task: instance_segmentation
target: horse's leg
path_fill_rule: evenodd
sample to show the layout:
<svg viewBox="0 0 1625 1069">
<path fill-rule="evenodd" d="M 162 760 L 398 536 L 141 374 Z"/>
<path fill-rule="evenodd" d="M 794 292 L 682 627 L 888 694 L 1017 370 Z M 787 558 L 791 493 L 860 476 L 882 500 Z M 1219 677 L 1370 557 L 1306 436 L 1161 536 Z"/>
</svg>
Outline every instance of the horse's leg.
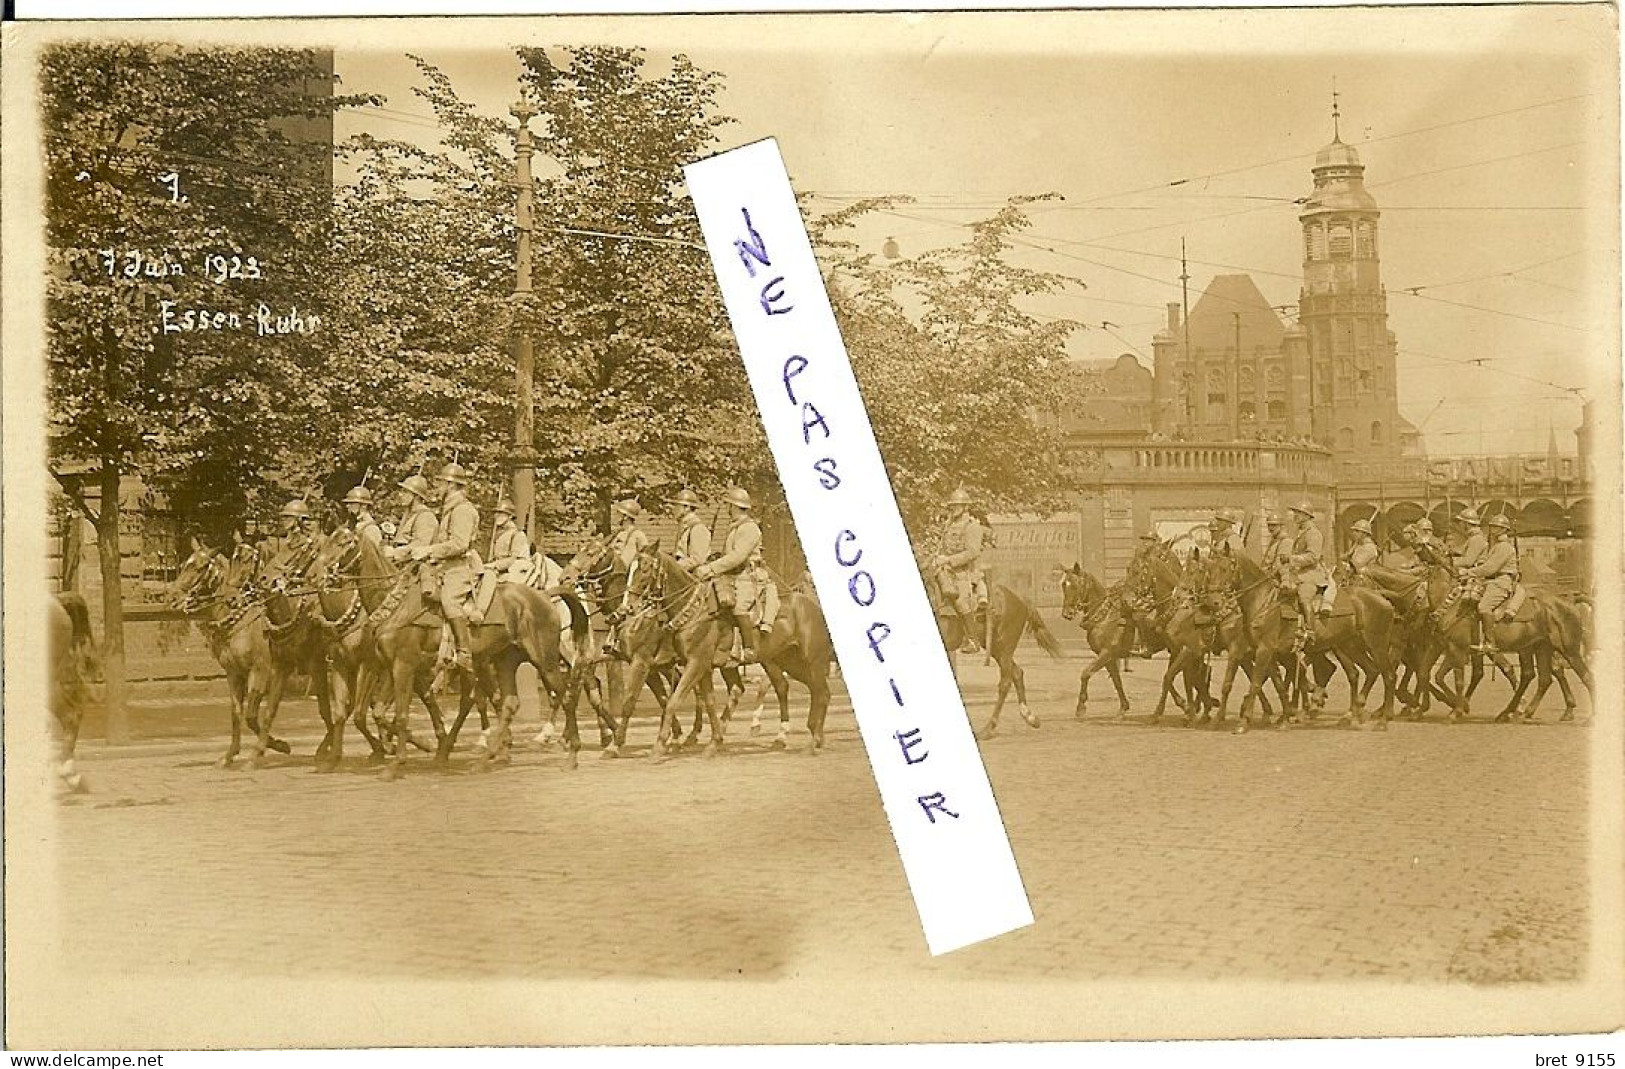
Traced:
<svg viewBox="0 0 1625 1069">
<path fill-rule="evenodd" d="M 272 725 L 280 704 L 289 669 L 274 663 L 272 668 L 256 735 L 255 747 L 250 760 L 250 766 L 257 769 L 263 767 L 266 752 L 268 748 Z"/>
<path fill-rule="evenodd" d="M 1012 663 L 1007 656 L 996 657 L 999 669 L 999 678 L 994 706 L 989 720 L 982 729 L 973 732 L 978 739 L 989 739 L 997 734 L 1002 709 L 1009 695 L 1013 682 L 1011 671 Z"/>
<path fill-rule="evenodd" d="M 1158 701 L 1149 721 L 1153 723 L 1159 721 L 1164 712 L 1167 700 L 1173 689 L 1173 683 L 1178 674 L 1183 670 L 1188 652 L 1182 646 L 1176 651 L 1170 651 L 1169 663 L 1164 675 Z M 1176 696 L 1176 704 L 1180 701 Z"/>
<path fill-rule="evenodd" d="M 701 656 L 690 657 L 685 664 L 676 685 L 668 696 L 665 707 L 662 711 L 660 725 L 655 744 L 649 756 L 656 761 L 665 760 L 667 744 L 676 729 L 676 710 L 681 700 L 696 687 L 700 673 L 704 671 L 708 676 L 711 670 L 709 649 L 701 651 Z"/>
<path fill-rule="evenodd" d="M 391 671 L 395 709 L 392 725 L 393 745 L 383 772 L 383 779 L 396 780 L 403 772 L 409 727 L 409 705 L 416 674 L 416 649 L 407 648 L 416 644 L 413 636 L 403 634 L 396 636 L 401 648 L 394 650 L 391 659 Z"/>
<path fill-rule="evenodd" d="M 332 708 L 331 680 L 328 669 L 327 651 L 319 647 L 311 657 L 311 670 L 316 693 L 318 712 L 325 726 L 323 746 L 330 746 L 334 733 L 335 725 Z M 319 760 L 323 750 L 319 746 L 317 755 Z M 267 724 L 267 734 L 271 726 Z"/>
<path fill-rule="evenodd" d="M 230 767 L 240 752 L 242 729 L 246 721 L 246 708 L 248 697 L 248 673 L 237 670 L 228 670 L 228 683 L 231 694 L 231 739 L 227 752 L 216 762 L 222 767 Z"/>
<path fill-rule="evenodd" d="M 809 753 L 815 754 L 824 747 L 824 728 L 831 695 L 827 677 L 828 665 L 823 665 L 824 671 L 819 671 L 819 665 L 810 664 L 807 683 L 809 691 L 809 709 L 807 723 L 810 736 Z M 787 704 L 788 683 L 780 694 L 781 707 Z"/>
<path fill-rule="evenodd" d="M 1567 673 L 1564 668 L 1554 663 L 1553 668 L 1553 675 L 1562 693 L 1564 701 L 1564 712 L 1560 718 L 1560 722 L 1568 722 L 1574 720 L 1576 704 L 1572 690 L 1567 679 Z M 1571 666 L 1574 661 L 1567 661 Z"/>
<path fill-rule="evenodd" d="M 786 749 L 788 744 L 789 692 L 790 688 L 787 673 L 775 662 L 768 662 L 763 664 L 764 685 L 771 685 L 776 697 L 780 712 L 780 723 L 779 732 L 771 744 L 772 749 L 779 750 Z M 810 709 L 808 726 L 811 731 L 812 713 Z"/>
<path fill-rule="evenodd" d="M 1506 707 L 1497 717 L 1495 723 L 1505 722 L 1518 716 L 1521 700 L 1535 674 L 1534 655 L 1528 650 L 1519 650 L 1518 655 L 1518 672 L 1512 694 Z"/>
</svg>

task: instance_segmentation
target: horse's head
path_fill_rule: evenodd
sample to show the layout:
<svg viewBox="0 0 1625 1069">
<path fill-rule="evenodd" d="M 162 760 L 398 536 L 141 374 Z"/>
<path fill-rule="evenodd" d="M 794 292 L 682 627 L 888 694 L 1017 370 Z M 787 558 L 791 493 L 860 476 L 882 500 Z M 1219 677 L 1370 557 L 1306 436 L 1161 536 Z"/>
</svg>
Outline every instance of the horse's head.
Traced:
<svg viewBox="0 0 1625 1069">
<path fill-rule="evenodd" d="M 226 561 L 225 568 L 219 587 L 223 591 L 245 598 L 253 596 L 261 570 L 262 553 L 256 546 L 245 543 L 239 545 Z"/>
<path fill-rule="evenodd" d="M 625 594 L 624 603 L 628 611 L 636 611 L 647 604 L 662 605 L 666 599 L 669 571 L 665 566 L 665 559 L 659 548 L 660 542 L 656 539 L 639 551 L 624 577 Z"/>
<path fill-rule="evenodd" d="M 346 576 L 352 574 L 358 566 L 360 557 L 360 540 L 350 529 L 341 527 L 331 533 L 319 546 L 305 572 L 317 589 L 324 592 L 330 589 Z"/>
<path fill-rule="evenodd" d="M 203 601 L 220 589 L 228 567 L 227 558 L 206 546 L 200 545 L 182 564 L 174 579 L 165 589 L 166 601 L 174 608 L 183 613 L 195 612 Z"/>
<path fill-rule="evenodd" d="M 1062 571 L 1061 578 L 1063 601 L 1061 612 L 1064 619 L 1071 620 L 1093 611 L 1104 591 L 1099 580 L 1076 564 Z"/>
</svg>

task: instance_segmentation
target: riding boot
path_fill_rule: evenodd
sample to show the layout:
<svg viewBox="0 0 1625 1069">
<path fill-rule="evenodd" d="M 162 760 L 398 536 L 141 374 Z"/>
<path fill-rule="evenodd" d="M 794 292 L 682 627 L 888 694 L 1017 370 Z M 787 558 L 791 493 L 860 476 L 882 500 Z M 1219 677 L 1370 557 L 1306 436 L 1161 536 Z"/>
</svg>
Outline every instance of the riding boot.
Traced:
<svg viewBox="0 0 1625 1069">
<path fill-rule="evenodd" d="M 1474 652 L 1494 656 L 1500 652 L 1494 641 L 1493 630 L 1495 621 L 1492 613 L 1479 613 L 1480 642 L 1473 647 Z"/>
<path fill-rule="evenodd" d="M 747 618 L 734 617 L 740 638 L 742 649 L 740 663 L 746 665 L 758 662 L 756 629 L 753 623 Z"/>
<path fill-rule="evenodd" d="M 471 627 L 467 619 L 459 617 L 453 617 L 448 621 L 452 629 L 456 648 L 453 665 L 458 668 L 465 670 L 472 670 L 472 658 L 471 654 L 472 642 Z"/>
<path fill-rule="evenodd" d="M 956 613 L 961 624 L 962 632 L 964 636 L 959 652 L 966 654 L 973 654 L 981 651 L 975 637 L 975 618 L 973 614 L 969 616 L 961 610 Z"/>
</svg>

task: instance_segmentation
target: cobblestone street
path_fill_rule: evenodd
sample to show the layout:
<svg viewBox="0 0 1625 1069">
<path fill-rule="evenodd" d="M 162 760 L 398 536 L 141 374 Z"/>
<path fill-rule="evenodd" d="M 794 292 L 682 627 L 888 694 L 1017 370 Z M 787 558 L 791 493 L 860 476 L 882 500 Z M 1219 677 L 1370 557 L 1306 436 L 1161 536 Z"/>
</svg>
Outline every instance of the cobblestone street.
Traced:
<svg viewBox="0 0 1625 1069">
<path fill-rule="evenodd" d="M 176 717 L 209 714 L 203 737 L 82 751 L 93 792 L 62 807 L 64 962 L 89 971 L 539 978 L 774 978 L 807 967 L 1012 979 L 1383 979 L 1480 982 L 1571 979 L 1584 968 L 1587 705 L 1576 724 L 1558 724 L 1550 706 L 1536 725 L 1397 723 L 1386 734 L 1335 728 L 1330 722 L 1241 736 L 1145 722 L 1159 662 L 1138 662 L 1128 679 L 1136 712 L 1121 722 L 1098 701 L 1084 723 L 1071 717 L 1076 664 L 1027 662 L 1039 731 L 1011 715 L 982 749 L 1038 921 L 1032 928 L 935 960 L 929 959 L 844 693 L 838 690 L 827 752 L 815 758 L 800 750 L 804 696 L 793 698 L 791 750 L 777 753 L 736 720 L 725 755 L 644 761 L 653 719 L 634 722 L 634 757 L 600 761 L 593 740 L 573 773 L 558 752 L 521 748 L 511 766 L 479 775 L 465 746 L 449 774 L 434 774 L 419 754 L 402 782 L 384 783 L 354 736 L 339 773 L 314 774 L 311 705 L 293 703 L 278 725 L 296 751 L 259 771 L 214 767 L 224 741 L 219 707 L 175 709 Z M 994 671 L 975 663 L 965 673 L 977 722 L 985 718 Z"/>
</svg>

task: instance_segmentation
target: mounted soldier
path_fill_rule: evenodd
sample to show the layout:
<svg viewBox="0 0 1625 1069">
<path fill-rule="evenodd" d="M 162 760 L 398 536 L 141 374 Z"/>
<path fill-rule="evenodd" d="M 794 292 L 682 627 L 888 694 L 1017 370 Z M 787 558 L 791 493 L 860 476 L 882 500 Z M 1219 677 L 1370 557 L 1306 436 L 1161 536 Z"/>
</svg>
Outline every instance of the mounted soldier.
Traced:
<svg viewBox="0 0 1625 1069">
<path fill-rule="evenodd" d="M 673 517 L 680 525 L 673 553 L 675 560 L 690 573 L 709 560 L 711 555 L 711 532 L 697 514 L 702 502 L 693 490 L 685 488 L 668 501 Z"/>
<path fill-rule="evenodd" d="M 452 631 L 455 648 L 452 666 L 465 670 L 472 670 L 472 635 L 466 602 L 474 590 L 475 572 L 479 565 L 478 554 L 472 549 L 479 525 L 478 510 L 466 496 L 467 475 L 461 465 L 454 462 L 443 467 L 436 477 L 442 493 L 439 515 L 433 543 L 426 546 L 417 546 L 410 551 L 411 559 L 423 564 L 422 573 L 427 576 L 425 590 L 438 578 L 439 600 L 443 616 Z"/>
<path fill-rule="evenodd" d="M 1477 605 L 1482 639 L 1481 643 L 1473 648 L 1476 652 L 1494 655 L 1499 653 L 1493 635 L 1496 612 L 1512 598 L 1518 587 L 1520 576 L 1517 551 L 1511 540 L 1511 520 L 1504 514 L 1499 514 L 1486 521 L 1493 536 L 1479 561 L 1468 568 L 1466 574 L 1484 582 L 1484 590 Z"/>
<path fill-rule="evenodd" d="M 1461 552 L 1454 557 L 1453 562 L 1457 573 L 1464 573 L 1478 564 L 1483 558 L 1489 546 L 1489 541 L 1482 528 L 1482 521 L 1475 509 L 1468 508 L 1456 517 L 1456 523 L 1465 531 L 1465 543 Z"/>
<path fill-rule="evenodd" d="M 1314 522 L 1313 508 L 1306 500 L 1290 507 L 1296 523 L 1288 564 L 1301 612 L 1301 625 L 1304 631 L 1312 631 L 1312 621 L 1316 615 L 1330 615 L 1330 604 L 1317 604 L 1331 581 L 1325 565 L 1323 535 Z"/>
<path fill-rule="evenodd" d="M 476 627 L 483 623 L 500 582 L 527 582 L 534 567 L 528 538 L 516 522 L 515 507 L 506 497 L 500 499 L 493 513 L 494 528 L 488 558 L 484 563 L 476 591 L 473 610 L 469 614 L 470 622 Z"/>
<path fill-rule="evenodd" d="M 350 518 L 350 528 L 358 540 L 367 540 L 381 548 L 383 539 L 382 529 L 372 515 L 373 499 L 371 492 L 363 485 L 358 484 L 347 493 L 343 500 L 347 512 Z"/>
<path fill-rule="evenodd" d="M 938 553 L 932 562 L 939 590 L 944 598 L 952 599 L 954 610 L 959 617 L 966 637 L 960 652 L 973 653 L 980 649 L 973 636 L 983 629 L 974 626 L 975 616 L 986 609 L 987 595 L 981 560 L 983 549 L 983 527 L 970 513 L 971 497 L 964 488 L 959 488 L 946 501 L 949 513 L 941 534 Z"/>
<path fill-rule="evenodd" d="M 279 552 L 271 556 L 282 558 L 276 568 L 282 576 L 290 575 L 303 567 L 315 550 L 315 543 L 311 532 L 312 518 L 308 505 L 303 499 L 293 499 L 286 504 L 279 513 L 281 532 Z"/>
<path fill-rule="evenodd" d="M 397 485 L 405 502 L 402 519 L 396 531 L 393 545 L 385 550 L 386 558 L 398 564 L 409 559 L 413 548 L 432 544 L 439 523 L 431 507 L 434 503 L 433 493 L 427 480 L 420 474 L 413 474 Z"/>
<path fill-rule="evenodd" d="M 1228 509 L 1221 509 L 1215 512 L 1208 525 L 1211 533 L 1210 547 L 1212 552 L 1224 552 L 1233 556 L 1245 554 L 1245 541 L 1235 526 L 1235 518 Z"/>
<path fill-rule="evenodd" d="M 636 499 L 629 498 L 616 503 L 611 508 L 612 516 L 617 518 L 618 526 L 610 540 L 610 547 L 624 566 L 630 568 L 638 555 L 650 542 L 649 536 L 638 524 L 642 514 L 642 507 Z"/>
<path fill-rule="evenodd" d="M 1449 556 L 1436 540 L 1431 520 L 1424 516 L 1415 521 L 1410 527 L 1412 544 L 1418 559 L 1418 569 L 1423 570 L 1436 563 L 1443 563 Z"/>
<path fill-rule="evenodd" d="M 1280 578 L 1284 567 L 1290 555 L 1292 539 L 1284 530 L 1282 518 L 1279 513 L 1270 510 L 1265 517 L 1266 534 L 1261 566 L 1262 570 L 1267 574 Z"/>
<path fill-rule="evenodd" d="M 1354 543 L 1343 557 L 1355 579 L 1363 579 L 1369 567 L 1378 562 L 1381 554 L 1375 542 L 1372 526 L 1368 520 L 1363 519 L 1354 522 L 1349 529 L 1354 538 Z"/>
<path fill-rule="evenodd" d="M 749 615 L 762 593 L 751 561 L 761 548 L 761 528 L 750 514 L 751 504 L 748 492 L 735 486 L 726 492 L 723 499 L 736 511 L 724 538 L 723 552 L 716 560 L 697 566 L 693 574 L 700 580 L 714 579 L 719 610 L 737 625 L 743 650 L 742 663 L 756 662 L 756 624 Z"/>
</svg>

